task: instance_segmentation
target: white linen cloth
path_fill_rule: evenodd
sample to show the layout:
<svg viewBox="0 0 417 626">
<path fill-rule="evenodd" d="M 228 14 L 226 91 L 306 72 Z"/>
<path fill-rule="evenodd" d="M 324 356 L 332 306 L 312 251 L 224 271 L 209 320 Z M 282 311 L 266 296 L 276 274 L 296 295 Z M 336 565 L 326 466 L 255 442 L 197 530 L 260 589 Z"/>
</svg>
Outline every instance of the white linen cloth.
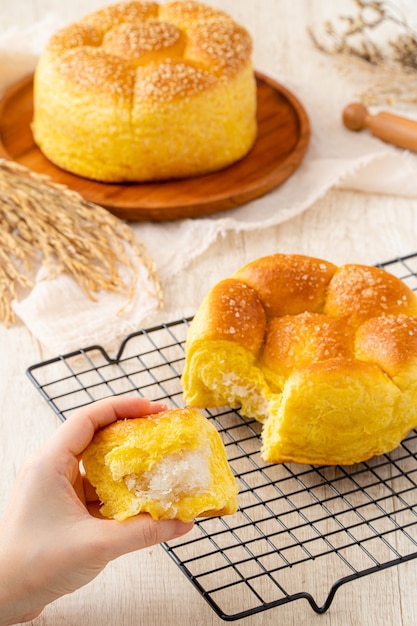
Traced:
<svg viewBox="0 0 417 626">
<path fill-rule="evenodd" d="M 357 86 L 339 71 L 334 61 L 316 50 L 306 32 L 306 24 L 293 23 L 285 27 L 291 34 L 271 32 L 265 27 L 265 39 L 255 43 L 255 68 L 272 76 L 296 95 L 305 108 L 310 119 L 312 134 L 308 152 L 300 167 L 283 185 L 264 196 L 238 208 L 202 218 L 180 220 L 173 222 L 131 224 L 149 251 L 157 250 L 156 262 L 162 285 L 172 274 L 186 270 L 188 263 L 208 248 L 219 235 L 229 231 L 262 230 L 290 219 L 306 210 L 330 189 L 336 186 L 367 192 L 417 197 L 417 155 L 394 147 L 375 139 L 367 132 L 353 133 L 345 129 L 341 122 L 341 113 L 345 105 L 354 100 Z M 146 294 L 147 278 L 141 275 L 133 302 L 121 315 L 116 314 L 125 301 L 124 296 L 103 292 L 95 303 L 88 299 L 71 277 L 63 275 L 49 281 L 44 280 L 44 272 L 41 268 L 36 286 L 25 298 L 14 304 L 16 313 L 32 332 L 53 354 L 66 352 L 98 343 L 106 347 L 114 346 L 128 333 L 138 329 L 158 303 Z M 13 29 L 0 34 L 0 92 L 34 69 L 37 57 L 51 33 L 63 24 L 49 16 L 21 33 Z M 272 53 L 277 37 L 281 45 L 294 46 L 294 54 L 287 54 L 287 59 L 296 58 L 296 67 L 278 68 Z"/>
</svg>

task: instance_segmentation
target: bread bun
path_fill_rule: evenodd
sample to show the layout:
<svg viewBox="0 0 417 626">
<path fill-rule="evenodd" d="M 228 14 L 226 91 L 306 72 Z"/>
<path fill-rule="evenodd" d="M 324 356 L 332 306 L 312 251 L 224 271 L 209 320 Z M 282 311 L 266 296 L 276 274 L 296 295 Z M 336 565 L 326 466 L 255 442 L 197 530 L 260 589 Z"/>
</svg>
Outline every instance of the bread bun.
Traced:
<svg viewBox="0 0 417 626">
<path fill-rule="evenodd" d="M 94 487 L 102 503 L 101 512 L 105 517 L 122 520 L 142 512 L 147 512 L 155 519 L 169 519 L 176 518 L 186 522 L 191 521 L 195 518 L 231 514 L 237 510 L 237 484 L 230 469 L 220 435 L 212 423 L 196 410 L 186 408 L 170 410 L 146 417 L 117 421 L 97 432 L 92 441 L 83 454 L 83 463 L 87 478 Z"/>
<path fill-rule="evenodd" d="M 256 139 L 256 86 L 251 57 L 252 43 L 249 33 L 224 12 L 190 0 L 162 3 L 142 0 L 134 2 L 124 2 L 103 8 L 56 33 L 49 41 L 38 62 L 34 83 L 34 116 L 32 127 L 35 142 L 50 161 L 75 174 L 105 182 L 147 181 L 194 176 L 224 168 L 246 155 Z"/>
<path fill-rule="evenodd" d="M 324 260 L 297 255 L 276 254 L 256 260 L 213 287 L 202 302 L 190 327 L 186 342 L 186 361 L 182 381 L 185 402 L 194 407 L 241 406 L 242 413 L 263 422 L 262 455 L 265 461 L 274 463 L 289 462 L 319 464 L 352 464 L 394 449 L 417 423 L 417 297 L 402 281 L 380 268 L 352 264 L 338 267 Z"/>
</svg>

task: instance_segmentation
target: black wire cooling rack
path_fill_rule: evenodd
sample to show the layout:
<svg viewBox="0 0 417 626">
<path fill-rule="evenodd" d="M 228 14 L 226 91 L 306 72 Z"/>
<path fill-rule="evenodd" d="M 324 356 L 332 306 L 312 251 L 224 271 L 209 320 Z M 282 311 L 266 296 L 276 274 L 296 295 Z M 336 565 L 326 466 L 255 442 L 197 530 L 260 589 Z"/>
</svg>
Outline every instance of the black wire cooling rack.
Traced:
<svg viewBox="0 0 417 626">
<path fill-rule="evenodd" d="M 239 511 L 231 516 L 198 520 L 192 533 L 174 542 L 163 544 L 164 549 L 222 620 L 233 621 L 304 597 L 316 613 L 324 613 L 330 606 L 337 590 L 345 583 L 410 560 L 417 557 L 417 431 L 413 431 L 394 452 L 351 467 L 323 467 L 288 464 L 268 465 L 260 458 L 260 425 L 243 417 L 234 409 L 203 411 L 216 426 L 222 437 L 232 469 L 240 484 Z M 111 358 L 101 346 L 95 345 L 29 367 L 26 374 L 62 421 L 77 408 L 109 395 L 135 393 L 153 400 L 164 400 L 170 406 L 182 406 L 180 379 L 184 361 L 184 345 L 190 319 L 183 319 L 130 334 L 122 343 L 116 357 Z M 417 253 L 378 265 L 400 278 L 417 291 Z"/>
</svg>

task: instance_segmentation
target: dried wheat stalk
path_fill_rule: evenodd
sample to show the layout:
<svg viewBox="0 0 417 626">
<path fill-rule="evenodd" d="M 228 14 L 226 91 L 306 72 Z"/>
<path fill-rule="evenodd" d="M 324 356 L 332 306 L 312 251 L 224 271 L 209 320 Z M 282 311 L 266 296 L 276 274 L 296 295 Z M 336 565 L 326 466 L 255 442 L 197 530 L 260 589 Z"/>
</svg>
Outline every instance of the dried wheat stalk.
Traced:
<svg viewBox="0 0 417 626">
<path fill-rule="evenodd" d="M 131 300 L 137 281 L 137 270 L 125 250 L 124 243 L 129 244 L 134 255 L 146 269 L 154 287 L 154 295 L 162 307 L 163 297 L 155 265 L 131 228 L 103 208 L 85 200 L 77 193 L 53 182 L 46 176 L 32 172 L 22 165 L 0 158 L 0 320 L 7 325 L 16 322 L 11 302 L 18 298 L 21 288 L 32 288 L 34 271 L 42 262 L 51 278 L 65 271 L 72 276 L 93 301 L 94 294 L 101 290 L 126 293 L 127 302 Z M 132 277 L 129 284 L 124 284 L 118 270 L 121 264 L 130 268 Z"/>
</svg>

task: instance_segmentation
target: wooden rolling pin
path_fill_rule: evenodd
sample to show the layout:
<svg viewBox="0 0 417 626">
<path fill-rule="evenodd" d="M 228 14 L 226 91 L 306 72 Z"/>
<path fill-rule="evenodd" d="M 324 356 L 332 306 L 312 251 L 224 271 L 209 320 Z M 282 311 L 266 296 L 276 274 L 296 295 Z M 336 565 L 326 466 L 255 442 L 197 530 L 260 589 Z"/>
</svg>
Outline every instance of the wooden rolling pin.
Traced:
<svg viewBox="0 0 417 626">
<path fill-rule="evenodd" d="M 364 105 L 357 103 L 351 103 L 343 110 L 343 122 L 346 127 L 353 131 L 359 131 L 366 127 L 371 131 L 372 135 L 384 141 L 409 150 L 417 151 L 417 121 L 406 118 L 387 112 L 382 111 L 374 115 L 370 114 Z"/>
</svg>

